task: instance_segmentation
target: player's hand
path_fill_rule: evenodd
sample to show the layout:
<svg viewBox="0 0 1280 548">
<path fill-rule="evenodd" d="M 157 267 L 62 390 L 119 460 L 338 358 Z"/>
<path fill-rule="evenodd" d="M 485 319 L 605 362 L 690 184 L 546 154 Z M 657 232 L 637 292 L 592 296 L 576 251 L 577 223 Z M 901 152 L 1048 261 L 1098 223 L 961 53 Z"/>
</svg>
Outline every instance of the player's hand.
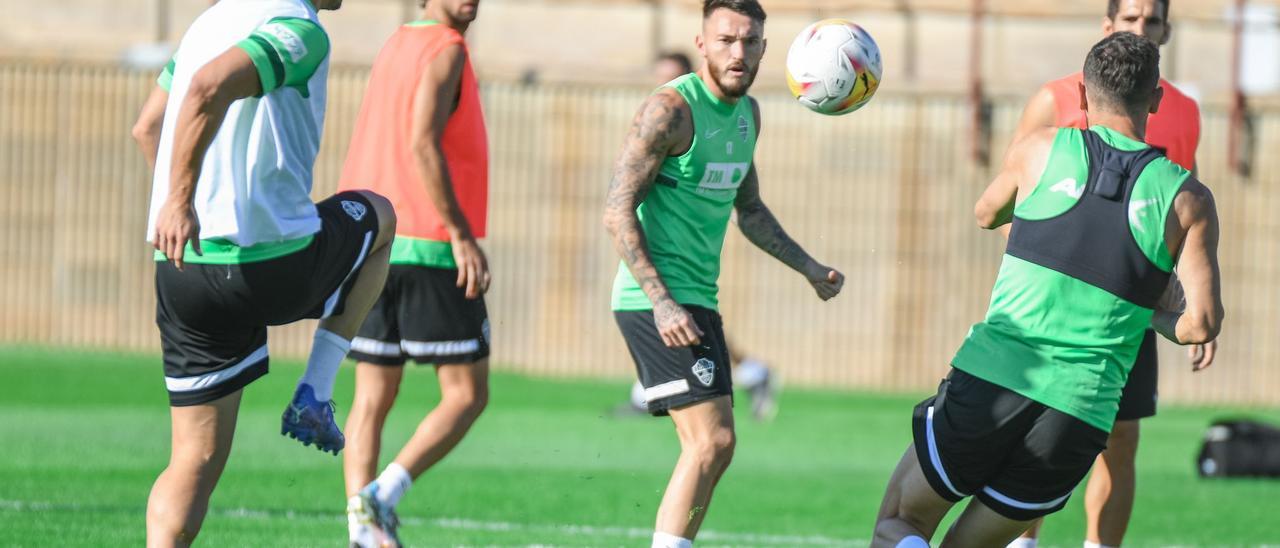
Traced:
<svg viewBox="0 0 1280 548">
<path fill-rule="evenodd" d="M 1190 359 L 1193 372 L 1197 372 L 1205 369 L 1211 366 L 1214 361 L 1218 344 L 1216 339 L 1205 344 L 1196 344 L 1188 346 L 1188 355 Z"/>
<path fill-rule="evenodd" d="M 670 298 L 660 300 L 654 308 L 655 324 L 665 345 L 673 348 L 693 346 L 699 344 L 704 334 L 697 325 L 692 315 L 683 307 Z"/>
<path fill-rule="evenodd" d="M 153 247 L 161 252 L 171 261 L 178 270 L 182 270 L 184 265 L 184 251 L 187 243 L 191 242 L 194 252 L 198 255 L 202 255 L 199 237 L 200 228 L 198 219 L 191 204 L 166 202 L 158 213 Z"/>
<path fill-rule="evenodd" d="M 488 290 L 491 278 L 486 256 L 474 238 L 468 237 L 452 238 L 452 250 L 457 267 L 458 275 L 456 286 L 460 288 L 465 288 L 465 298 L 470 299 L 477 299 Z"/>
<path fill-rule="evenodd" d="M 816 265 L 805 275 L 809 282 L 813 287 L 819 298 L 826 301 L 840 293 L 845 279 L 844 275 L 838 271 L 821 265 Z"/>
</svg>

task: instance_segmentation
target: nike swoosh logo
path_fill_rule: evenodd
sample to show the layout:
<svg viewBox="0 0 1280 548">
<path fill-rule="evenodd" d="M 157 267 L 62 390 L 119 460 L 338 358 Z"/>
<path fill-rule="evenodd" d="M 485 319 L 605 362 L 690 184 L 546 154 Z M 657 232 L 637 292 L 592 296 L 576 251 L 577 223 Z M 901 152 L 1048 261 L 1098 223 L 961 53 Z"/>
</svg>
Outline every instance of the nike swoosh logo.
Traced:
<svg viewBox="0 0 1280 548">
<path fill-rule="evenodd" d="M 713 138 L 720 133 L 723 128 L 719 128 L 714 130 L 707 130 L 705 133 L 705 139 L 709 139 Z"/>
<path fill-rule="evenodd" d="M 1146 232 L 1146 227 L 1141 224 L 1141 219 L 1146 215 L 1146 211 L 1144 211 L 1147 207 L 1155 204 L 1156 198 L 1144 200 L 1134 200 L 1130 202 L 1129 211 L 1129 219 L 1131 226 L 1141 232 Z"/>
</svg>

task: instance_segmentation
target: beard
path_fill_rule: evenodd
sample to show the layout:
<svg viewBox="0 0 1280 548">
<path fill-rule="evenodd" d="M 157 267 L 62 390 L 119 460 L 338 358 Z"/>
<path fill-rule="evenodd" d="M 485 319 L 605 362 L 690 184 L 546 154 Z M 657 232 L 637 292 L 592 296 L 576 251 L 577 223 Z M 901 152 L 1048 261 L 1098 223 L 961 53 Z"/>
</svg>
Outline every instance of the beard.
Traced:
<svg viewBox="0 0 1280 548">
<path fill-rule="evenodd" d="M 730 73 L 727 66 L 720 66 L 708 59 L 708 63 L 712 77 L 721 91 L 728 97 L 738 98 L 745 95 L 753 83 L 759 67 L 751 67 L 745 63 L 741 64 L 743 71 L 740 76 Z"/>
</svg>

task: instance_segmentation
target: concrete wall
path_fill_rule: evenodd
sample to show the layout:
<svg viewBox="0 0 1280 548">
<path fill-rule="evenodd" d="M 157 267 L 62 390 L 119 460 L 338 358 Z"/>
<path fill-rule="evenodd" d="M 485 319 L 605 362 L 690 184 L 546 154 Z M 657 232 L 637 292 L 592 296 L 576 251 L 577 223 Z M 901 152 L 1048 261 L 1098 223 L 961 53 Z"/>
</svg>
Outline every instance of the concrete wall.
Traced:
<svg viewBox="0 0 1280 548">
<path fill-rule="evenodd" d="M 678 49 L 694 54 L 693 37 L 700 30 L 699 3 L 690 0 L 589 2 L 584 0 L 485 0 L 480 19 L 469 34 L 479 71 L 489 81 L 513 81 L 530 76 L 544 82 L 648 85 L 648 63 L 656 49 Z M 761 89 L 781 89 L 784 85 L 782 65 L 789 42 L 800 29 L 819 17 L 845 17 L 858 21 L 877 38 L 885 60 L 884 88 L 953 92 L 965 90 L 970 73 L 968 0 L 907 1 L 919 9 L 911 14 L 883 9 L 891 2 L 854 2 L 765 0 L 771 14 L 766 33 L 770 44 L 757 82 Z M 120 60 L 131 46 L 155 42 L 158 34 L 166 34 L 169 42 L 176 41 L 207 0 L 59 0 L 57 9 L 24 0 L 0 0 L 7 24 L 0 28 L 0 55 L 60 59 Z M 1008 2 L 989 0 L 994 15 L 987 18 L 982 70 L 990 92 L 1025 95 L 1045 81 L 1078 69 L 1089 46 L 1100 37 L 1100 17 L 1088 15 L 1101 8 L 1101 0 Z M 1226 0 L 1205 0 L 1175 5 L 1176 37 L 1165 50 L 1165 74 L 1205 100 L 1221 100 L 1229 89 L 1230 29 L 1220 7 Z M 416 12 L 410 0 L 351 0 L 339 11 L 322 15 L 334 42 L 333 60 L 338 64 L 368 65 L 388 33 Z M 1264 64 L 1280 64 L 1280 52 L 1256 52 Z M 156 17 L 162 2 L 171 6 L 163 23 Z M 1061 17 L 1043 17 L 1048 12 L 1068 14 Z"/>
</svg>

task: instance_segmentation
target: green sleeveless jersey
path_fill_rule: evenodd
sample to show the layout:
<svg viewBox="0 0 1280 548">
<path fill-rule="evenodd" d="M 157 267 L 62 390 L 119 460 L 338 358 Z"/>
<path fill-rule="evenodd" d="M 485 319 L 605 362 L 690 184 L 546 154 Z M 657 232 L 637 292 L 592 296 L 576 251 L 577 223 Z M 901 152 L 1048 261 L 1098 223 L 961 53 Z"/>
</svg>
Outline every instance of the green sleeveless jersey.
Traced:
<svg viewBox="0 0 1280 548">
<path fill-rule="evenodd" d="M 693 121 L 693 140 L 689 149 L 683 155 L 665 158 L 652 189 L 636 210 L 647 241 L 650 256 L 676 302 L 716 310 L 721 252 L 738 187 L 751 168 L 756 139 L 756 130 L 750 98 L 743 97 L 733 104 L 717 99 L 697 74 L 686 74 L 664 85 L 677 91 L 689 105 Z M 653 306 L 625 265 L 621 263 L 613 286 L 612 305 L 613 310 L 648 310 Z"/>
<path fill-rule="evenodd" d="M 974 325 L 953 360 L 953 367 L 1016 392 L 1109 432 L 1118 409 L 1121 394 L 1153 312 L 1090 283 L 1006 253 L 993 289 L 989 311 L 984 321 Z M 1131 236 L 1139 251 L 1161 272 L 1172 272 L 1175 260 L 1168 251 L 1164 236 L 1165 224 L 1175 197 L 1190 173 L 1161 156 L 1148 164 L 1135 180 L 1127 207 L 1129 235 L 1115 234 L 1116 239 Z M 1049 220 L 1068 213 L 1082 198 L 1089 175 L 1089 158 L 1081 130 L 1066 128 L 1058 130 L 1046 168 L 1033 192 L 1014 208 L 1014 216 L 1027 221 Z M 1149 146 L 1101 126 L 1090 128 L 1109 146 L 1122 151 L 1139 151 Z"/>
</svg>

